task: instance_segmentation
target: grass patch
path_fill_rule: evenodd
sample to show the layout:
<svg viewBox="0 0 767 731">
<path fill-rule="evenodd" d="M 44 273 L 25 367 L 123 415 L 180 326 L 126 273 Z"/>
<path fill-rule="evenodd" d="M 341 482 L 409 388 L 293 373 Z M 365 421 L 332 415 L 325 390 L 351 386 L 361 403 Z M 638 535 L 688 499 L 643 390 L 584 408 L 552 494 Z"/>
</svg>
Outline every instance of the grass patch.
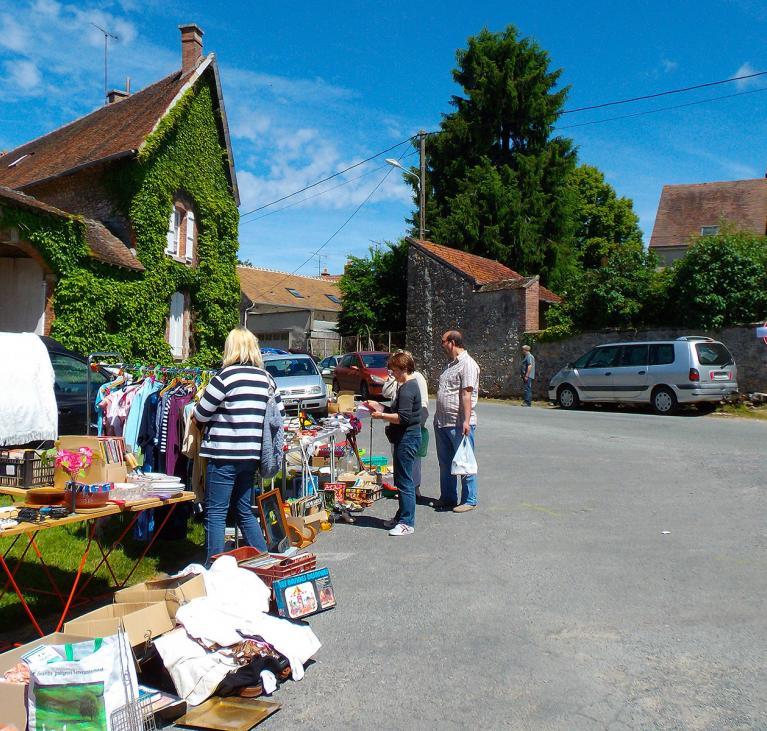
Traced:
<svg viewBox="0 0 767 731">
<path fill-rule="evenodd" d="M 737 404 L 725 404 L 719 405 L 713 413 L 718 416 L 725 416 L 767 421 L 767 405 L 753 405 L 745 403 Z"/>
<path fill-rule="evenodd" d="M 65 596 L 71 588 L 87 542 L 86 524 L 50 528 L 39 533 L 36 542 L 53 578 Z M 203 558 L 204 532 L 202 525 L 189 518 L 185 537 L 165 540 L 161 536 L 130 577 L 129 585 L 143 581 L 161 572 L 171 573 Z M 108 559 L 118 579 L 122 581 L 146 546 L 146 542 L 133 539 L 133 528 L 121 544 L 114 549 Z M 13 589 L 9 586 L 0 600 L 0 628 L 20 628 L 15 634 L 33 629 Z M 16 577 L 21 586 L 51 590 L 46 575 L 34 551 L 30 547 L 18 569 Z M 58 596 L 25 591 L 25 598 L 37 618 L 57 619 L 62 607 Z M 123 513 L 102 519 L 96 530 L 105 549 L 117 539 L 132 516 Z M 108 569 L 102 565 L 88 585 L 82 599 L 94 599 L 105 596 L 110 597 L 114 589 Z M 85 581 L 101 559 L 101 554 L 96 544 L 92 542 L 81 582 Z M 27 539 L 22 535 L 5 558 L 12 570 L 27 545 Z M 0 551 L 9 551 L 13 538 L 0 538 Z M 184 504 L 178 506 L 166 529 L 170 527 L 176 515 L 181 516 L 188 507 Z M 155 522 L 158 527 L 162 519 L 158 508 L 155 512 Z M 89 608 L 78 608 L 69 613 L 76 616 Z M 11 501 L 4 497 L 1 504 L 7 504 Z M 42 621 L 44 630 L 51 623 Z"/>
</svg>

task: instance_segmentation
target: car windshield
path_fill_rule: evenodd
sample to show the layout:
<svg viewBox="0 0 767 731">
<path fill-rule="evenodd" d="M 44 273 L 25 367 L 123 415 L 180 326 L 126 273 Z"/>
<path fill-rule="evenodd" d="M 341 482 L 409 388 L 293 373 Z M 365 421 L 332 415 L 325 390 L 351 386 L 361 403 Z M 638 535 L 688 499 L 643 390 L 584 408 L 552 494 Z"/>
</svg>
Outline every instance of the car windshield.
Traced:
<svg viewBox="0 0 767 731">
<path fill-rule="evenodd" d="M 378 368 L 382 369 L 387 367 L 389 356 L 387 353 L 378 353 L 374 354 L 366 354 L 361 356 L 365 366 L 369 368 Z"/>
<path fill-rule="evenodd" d="M 271 359 L 265 362 L 265 369 L 275 378 L 279 378 L 299 376 L 311 376 L 319 374 L 313 361 L 309 358 L 303 358 L 289 358 Z"/>
<path fill-rule="evenodd" d="M 700 366 L 723 366 L 732 364 L 733 360 L 732 356 L 726 347 L 722 343 L 708 342 L 703 343 L 696 343 L 695 348 Z"/>
</svg>

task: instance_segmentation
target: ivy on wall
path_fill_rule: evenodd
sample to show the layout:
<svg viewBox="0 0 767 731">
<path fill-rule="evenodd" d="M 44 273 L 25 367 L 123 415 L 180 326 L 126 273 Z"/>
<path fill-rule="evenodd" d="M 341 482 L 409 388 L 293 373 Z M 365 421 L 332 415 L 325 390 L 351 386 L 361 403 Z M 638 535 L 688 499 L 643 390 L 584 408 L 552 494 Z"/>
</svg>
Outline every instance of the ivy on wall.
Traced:
<svg viewBox="0 0 767 731">
<path fill-rule="evenodd" d="M 147 271 L 140 273 L 100 264 L 88 256 L 83 225 L 76 221 L 52 224 L 40 215 L 38 224 L 26 223 L 23 235 L 37 245 L 58 276 L 54 305 L 56 315 L 51 334 L 67 346 L 80 352 L 116 350 L 131 360 L 165 364 L 173 361 L 165 337 L 172 293 L 179 291 L 190 293 L 192 362 L 199 365 L 219 364 L 224 340 L 229 330 L 237 325 L 240 293 L 236 272 L 238 212 L 228 184 L 226 151 L 220 144 L 211 88 L 203 79 L 183 96 L 147 140 L 137 159 L 117 164 L 108 172 L 106 181 L 116 207 L 132 221 L 138 257 Z M 164 253 L 168 221 L 175 197 L 181 193 L 193 201 L 197 225 L 196 266 L 192 267 L 173 260 Z"/>
</svg>

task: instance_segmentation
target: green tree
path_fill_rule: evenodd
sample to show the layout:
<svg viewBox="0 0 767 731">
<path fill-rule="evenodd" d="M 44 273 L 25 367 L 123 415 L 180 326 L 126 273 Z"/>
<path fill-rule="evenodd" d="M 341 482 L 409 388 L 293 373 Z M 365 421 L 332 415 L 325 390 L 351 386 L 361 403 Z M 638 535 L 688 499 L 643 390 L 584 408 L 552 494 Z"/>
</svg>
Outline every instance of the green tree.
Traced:
<svg viewBox="0 0 767 731">
<path fill-rule="evenodd" d="M 674 314 L 678 324 L 694 328 L 718 329 L 728 325 L 751 322 L 764 319 L 767 314 L 767 237 L 750 233 L 725 230 L 718 235 L 701 237 L 694 240 L 685 256 L 674 264 L 669 277 L 668 311 Z"/>
<path fill-rule="evenodd" d="M 339 317 L 338 330 L 343 335 L 351 335 L 404 330 L 406 324 L 407 275 L 407 241 L 396 243 L 386 242 L 384 249 L 369 247 L 369 258 L 350 256 L 338 285 L 342 295 L 342 310 Z"/>
<path fill-rule="evenodd" d="M 519 37 L 516 28 L 509 26 L 501 34 L 485 30 L 468 40 L 468 48 L 457 51 L 457 67 L 452 74 L 465 93 L 452 99 L 455 110 L 442 118 L 440 133 L 427 137 L 427 226 L 433 241 L 501 261 L 524 274 L 540 274 L 545 282 L 556 289 L 573 255 L 573 191 L 568 182 L 577 160 L 571 140 L 553 135 L 554 125 L 562 109 L 569 87 L 557 88 L 562 70 L 549 70 L 550 56 L 531 39 Z"/>
<path fill-rule="evenodd" d="M 638 218 L 634 212 L 632 201 L 624 197 L 618 197 L 613 187 L 605 181 L 604 174 L 592 165 L 580 165 L 572 173 L 570 183 L 575 199 L 574 215 L 575 223 L 574 238 L 575 248 L 582 266 L 586 269 L 596 268 L 601 266 L 612 245 L 642 244 L 642 236 Z"/>
</svg>

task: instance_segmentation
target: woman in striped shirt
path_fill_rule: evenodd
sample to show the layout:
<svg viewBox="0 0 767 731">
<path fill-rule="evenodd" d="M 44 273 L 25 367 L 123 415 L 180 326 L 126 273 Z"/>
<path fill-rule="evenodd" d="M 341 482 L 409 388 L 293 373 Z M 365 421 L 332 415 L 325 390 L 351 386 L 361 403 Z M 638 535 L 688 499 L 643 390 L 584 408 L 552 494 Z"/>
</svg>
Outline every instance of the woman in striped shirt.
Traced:
<svg viewBox="0 0 767 731">
<path fill-rule="evenodd" d="M 263 551 L 267 550 L 265 539 L 251 505 L 251 495 L 260 459 L 264 418 L 271 388 L 281 413 L 284 417 L 284 408 L 272 377 L 263 368 L 263 362 L 257 339 L 249 330 L 241 327 L 231 331 L 226 339 L 223 358 L 223 367 L 206 388 L 194 411 L 194 417 L 204 432 L 199 455 L 208 459 L 204 500 L 204 514 L 206 565 L 210 565 L 212 556 L 223 552 L 225 543 L 225 524 L 230 505 L 234 508 L 239 526 L 248 545 Z"/>
</svg>

